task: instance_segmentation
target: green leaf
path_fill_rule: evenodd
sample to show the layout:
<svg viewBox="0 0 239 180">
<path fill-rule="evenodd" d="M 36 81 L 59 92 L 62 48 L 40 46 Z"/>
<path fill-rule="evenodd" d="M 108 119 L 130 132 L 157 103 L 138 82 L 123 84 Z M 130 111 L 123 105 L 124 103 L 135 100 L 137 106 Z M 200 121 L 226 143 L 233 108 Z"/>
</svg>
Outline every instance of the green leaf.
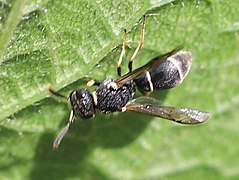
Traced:
<svg viewBox="0 0 239 180">
<path fill-rule="evenodd" d="M 73 1 L 44 1 L 39 8 L 33 8 L 33 12 L 27 13 L 27 19 L 22 20 L 15 30 L 10 42 L 4 57 L 4 61 L 0 66 L 0 117 L 1 121 L 0 132 L 0 179 L 71 179 L 142 179 L 146 178 L 163 179 L 237 179 L 239 175 L 238 168 L 239 160 L 237 156 L 239 152 L 238 141 L 238 121 L 237 113 L 239 104 L 238 91 L 239 83 L 238 78 L 239 48 L 238 25 L 239 20 L 238 11 L 239 1 L 178 1 L 171 3 L 167 1 Z M 208 122 L 198 126 L 183 126 L 168 121 L 133 113 L 97 114 L 96 118 L 90 121 L 76 121 L 64 139 L 58 151 L 52 151 L 52 142 L 61 128 L 66 124 L 69 114 L 66 103 L 57 101 L 51 97 L 45 98 L 48 94 L 46 87 L 50 82 L 56 90 L 63 88 L 60 92 L 67 95 L 74 88 L 85 87 L 83 77 L 92 77 L 98 80 L 102 80 L 109 76 L 116 77 L 116 64 L 119 56 L 124 27 L 129 31 L 127 55 L 122 64 L 123 72 L 127 72 L 127 61 L 137 45 L 140 35 L 141 23 L 137 21 L 147 12 L 146 25 L 145 44 L 134 63 L 134 68 L 144 64 L 157 55 L 171 50 L 178 46 L 182 45 L 193 53 L 194 60 L 192 69 L 182 85 L 169 91 L 156 92 L 152 95 L 161 100 L 166 104 L 172 106 L 195 108 L 211 112 L 211 116 Z M 11 11 L 4 1 L 0 1 L 3 13 Z M 4 30 L 8 15 L 0 23 Z"/>
<path fill-rule="evenodd" d="M 2 95 L 0 101 L 1 108 L 0 113 L 0 119 L 4 118 L 33 103 L 45 97 L 47 94 L 46 88 L 48 83 L 53 84 L 56 90 L 71 83 L 86 75 L 89 70 L 116 46 L 121 42 L 123 28 L 130 29 L 137 20 L 151 7 L 156 4 L 160 5 L 166 2 L 156 3 L 151 3 L 147 2 L 143 3 L 118 2 L 114 3 L 110 1 L 96 2 L 81 1 L 75 2 L 76 1 L 60 2 L 48 2 L 45 8 L 40 8 L 31 14 L 28 19 L 22 22 L 16 30 L 8 47 L 8 53 L 4 58 L 4 62 L 1 66 L 0 82 L 1 92 L 9 92 Z M 133 12 L 134 16 L 130 16 Z M 4 46 L 8 45 L 4 42 Z"/>
<path fill-rule="evenodd" d="M 2 8 L 0 12 L 1 16 L 0 21 L 0 27 L 1 31 L 0 38 L 0 50 L 1 48 L 0 55 L 0 62 L 1 64 L 3 60 L 4 61 L 6 51 L 13 34 L 16 27 L 19 23 L 21 19 L 23 19 L 25 15 L 27 19 L 27 14 L 28 14 L 40 8 L 43 4 L 47 2 L 49 0 L 41 0 L 37 2 L 30 0 L 16 0 L 12 2 L 2 1 L 0 4 Z M 4 23 L 4 27 L 2 30 L 3 25 Z M 11 6 L 11 11 L 10 9 Z"/>
</svg>

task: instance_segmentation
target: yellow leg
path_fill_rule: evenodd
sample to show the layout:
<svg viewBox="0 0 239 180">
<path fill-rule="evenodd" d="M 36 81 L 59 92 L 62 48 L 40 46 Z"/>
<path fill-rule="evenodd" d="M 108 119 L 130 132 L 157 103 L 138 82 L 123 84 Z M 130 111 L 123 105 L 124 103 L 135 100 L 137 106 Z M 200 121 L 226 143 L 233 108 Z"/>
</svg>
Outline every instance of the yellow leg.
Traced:
<svg viewBox="0 0 239 180">
<path fill-rule="evenodd" d="M 141 35 L 140 40 L 137 47 L 130 60 L 128 64 L 129 72 L 133 71 L 132 70 L 132 65 L 133 61 L 136 57 L 137 54 L 142 47 L 144 43 L 145 26 L 145 17 L 144 15 L 143 19 L 141 31 Z"/>
<path fill-rule="evenodd" d="M 120 56 L 118 60 L 117 66 L 117 70 L 118 76 L 121 76 L 121 66 L 122 60 L 125 54 L 126 50 L 126 46 L 127 34 L 126 29 L 124 29 L 124 37 L 122 46 L 122 50 Z"/>
</svg>

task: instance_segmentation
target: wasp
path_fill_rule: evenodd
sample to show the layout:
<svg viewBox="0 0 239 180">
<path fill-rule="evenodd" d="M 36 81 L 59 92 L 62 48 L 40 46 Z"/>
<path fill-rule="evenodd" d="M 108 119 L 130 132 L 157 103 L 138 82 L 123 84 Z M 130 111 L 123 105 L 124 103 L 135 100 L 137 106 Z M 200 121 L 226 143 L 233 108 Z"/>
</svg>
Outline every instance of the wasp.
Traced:
<svg viewBox="0 0 239 180">
<path fill-rule="evenodd" d="M 209 113 L 195 109 L 181 108 L 159 105 L 156 99 L 148 97 L 149 94 L 155 90 L 162 90 L 172 88 L 181 84 L 187 75 L 191 67 L 192 61 L 192 55 L 190 52 L 181 50 L 181 48 L 177 48 L 169 52 L 154 58 L 144 65 L 134 70 L 132 68 L 133 61 L 144 43 L 145 25 L 145 16 L 142 21 L 141 36 L 138 45 L 129 62 L 128 65 L 129 72 L 121 76 L 121 65 L 126 49 L 127 33 L 125 29 L 124 35 L 122 49 L 117 65 L 117 73 L 119 77 L 115 79 L 111 78 L 107 78 L 102 82 L 96 82 L 93 80 L 88 81 L 87 86 L 97 86 L 94 92 L 90 92 L 87 88 L 73 90 L 68 97 L 65 96 L 55 91 L 49 85 L 48 89 L 51 93 L 59 97 L 62 97 L 67 99 L 71 107 L 70 117 L 65 127 L 60 131 L 53 144 L 54 149 L 58 148 L 63 138 L 66 134 L 77 116 L 83 119 L 93 118 L 96 113 L 96 109 L 103 113 L 124 112 L 128 111 L 141 113 L 167 119 L 178 123 L 191 125 L 205 122 L 209 117 Z M 144 95 L 146 95 L 134 99 L 136 88 Z"/>
</svg>

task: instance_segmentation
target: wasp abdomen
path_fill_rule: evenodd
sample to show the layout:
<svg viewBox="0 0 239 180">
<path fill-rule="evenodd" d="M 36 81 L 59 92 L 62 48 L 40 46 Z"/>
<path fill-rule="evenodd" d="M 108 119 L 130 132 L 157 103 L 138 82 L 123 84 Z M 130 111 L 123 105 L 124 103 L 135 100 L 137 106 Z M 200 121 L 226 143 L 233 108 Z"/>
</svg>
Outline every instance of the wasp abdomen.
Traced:
<svg viewBox="0 0 239 180">
<path fill-rule="evenodd" d="M 134 79 L 134 83 L 135 82 L 137 87 L 141 93 L 146 94 L 153 91 L 153 90 L 157 90 L 168 89 L 176 86 L 182 83 L 182 82 L 188 73 L 190 69 L 192 60 L 192 57 L 190 52 L 182 51 L 180 51 L 166 59 L 160 66 L 156 67 L 154 67 L 145 73 L 144 76 Z"/>
<path fill-rule="evenodd" d="M 132 81 L 130 81 L 120 86 L 116 89 L 112 89 L 107 87 L 108 84 L 115 81 L 111 78 L 108 78 L 100 84 L 100 85 L 96 90 L 97 101 L 98 101 L 97 107 L 101 112 L 106 113 L 111 113 L 117 111 L 122 111 L 122 108 L 132 99 L 135 94 L 136 89 L 135 87 L 135 83 Z"/>
</svg>

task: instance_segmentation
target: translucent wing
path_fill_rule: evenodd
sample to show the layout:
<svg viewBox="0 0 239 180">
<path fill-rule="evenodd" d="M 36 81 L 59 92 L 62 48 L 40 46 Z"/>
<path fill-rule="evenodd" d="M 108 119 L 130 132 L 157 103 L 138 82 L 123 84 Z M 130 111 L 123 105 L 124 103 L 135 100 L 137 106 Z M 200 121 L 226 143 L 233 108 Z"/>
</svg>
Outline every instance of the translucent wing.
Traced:
<svg viewBox="0 0 239 180">
<path fill-rule="evenodd" d="M 153 59 L 146 64 L 138 68 L 133 71 L 126 74 L 122 76 L 117 79 L 116 79 L 115 83 L 119 86 L 126 83 L 127 82 L 141 75 L 147 71 L 152 70 L 150 69 L 156 68 L 161 64 L 168 58 L 176 53 L 182 49 L 183 48 L 179 47 L 165 54 L 159 56 Z"/>
<path fill-rule="evenodd" d="M 147 97 L 142 97 L 129 102 L 126 106 L 126 111 L 128 111 L 137 112 L 154 116 L 159 117 L 177 122 L 178 123 L 191 125 L 192 124 L 198 124 L 204 122 L 208 119 L 210 114 L 208 112 L 200 111 L 195 109 L 183 108 L 171 107 L 167 106 L 163 106 L 156 104 L 157 100 Z"/>
</svg>

